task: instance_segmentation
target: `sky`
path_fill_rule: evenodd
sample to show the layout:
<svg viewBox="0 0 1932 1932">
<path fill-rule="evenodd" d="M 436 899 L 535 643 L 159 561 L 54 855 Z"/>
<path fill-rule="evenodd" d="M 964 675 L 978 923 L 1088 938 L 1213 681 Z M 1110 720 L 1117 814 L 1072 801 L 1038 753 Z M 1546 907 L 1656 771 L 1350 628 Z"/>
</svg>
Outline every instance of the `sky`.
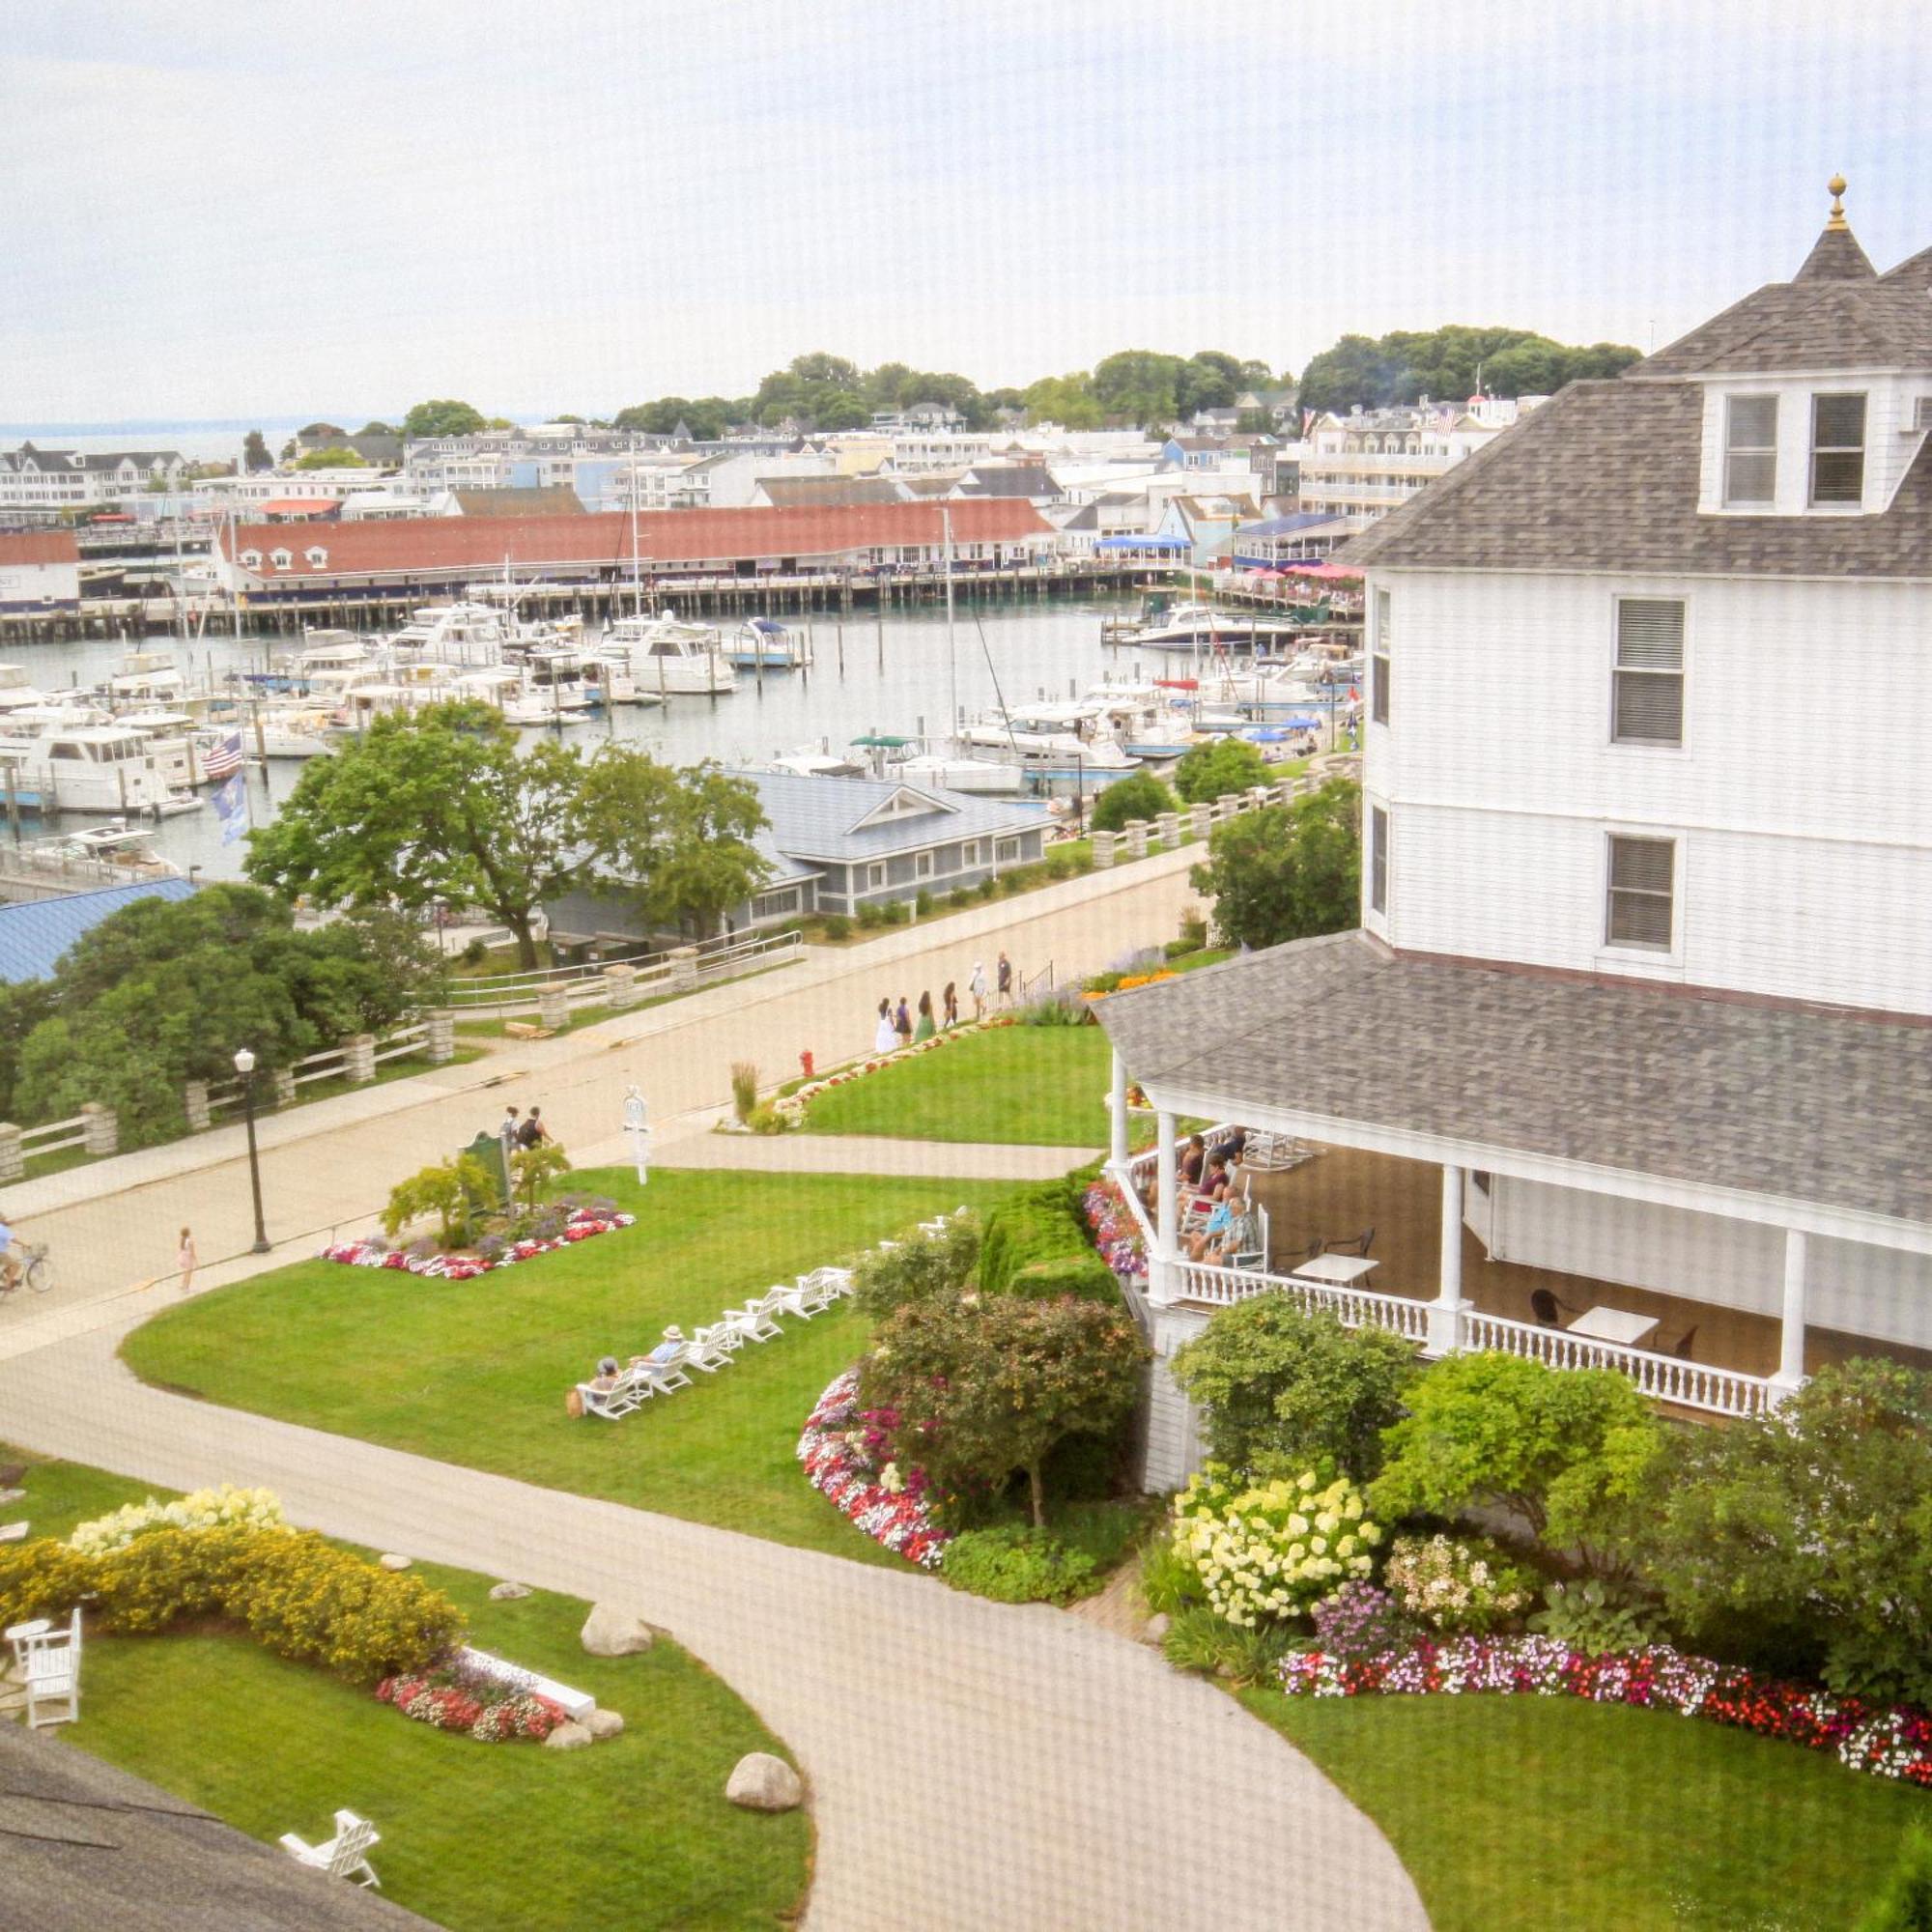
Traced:
<svg viewBox="0 0 1932 1932">
<path fill-rule="evenodd" d="M 336 0 L 316 9 L 249 0 L 5 0 L 0 52 L 0 423 L 321 415 L 353 423 L 443 395 L 524 420 L 568 410 L 594 415 L 663 394 L 738 394 L 804 350 L 963 372 L 986 387 L 1085 367 L 1119 348 L 1222 349 L 1293 371 L 1341 333 L 1464 322 L 1530 327 L 1563 340 L 1662 344 L 1760 283 L 1790 276 L 1824 221 L 1828 177 L 1846 174 L 1851 223 L 1881 270 L 1932 241 L 1932 36 L 1921 0 L 1866 0 L 1801 10 L 1785 1 L 1200 0 Z"/>
</svg>

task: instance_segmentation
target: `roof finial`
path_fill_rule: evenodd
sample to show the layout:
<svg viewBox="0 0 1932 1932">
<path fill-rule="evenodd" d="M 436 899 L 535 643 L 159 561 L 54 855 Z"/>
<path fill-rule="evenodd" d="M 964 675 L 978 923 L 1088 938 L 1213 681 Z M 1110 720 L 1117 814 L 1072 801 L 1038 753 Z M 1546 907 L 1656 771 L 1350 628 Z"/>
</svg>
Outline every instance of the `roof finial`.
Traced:
<svg viewBox="0 0 1932 1932">
<path fill-rule="evenodd" d="M 1828 189 L 1833 197 L 1827 226 L 1830 231 L 1843 231 L 1848 229 L 1842 199 L 1847 186 L 1846 179 L 1840 174 L 1834 174 L 1828 184 Z"/>
</svg>

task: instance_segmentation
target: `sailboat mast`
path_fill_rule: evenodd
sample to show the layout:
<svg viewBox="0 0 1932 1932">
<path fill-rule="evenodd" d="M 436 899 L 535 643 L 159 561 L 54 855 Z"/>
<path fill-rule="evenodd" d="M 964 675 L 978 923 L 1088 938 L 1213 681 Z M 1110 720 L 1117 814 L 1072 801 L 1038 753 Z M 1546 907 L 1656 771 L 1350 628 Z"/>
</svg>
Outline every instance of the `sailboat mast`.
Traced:
<svg viewBox="0 0 1932 1932">
<path fill-rule="evenodd" d="M 949 735 L 957 734 L 960 724 L 957 691 L 956 653 L 954 642 L 953 544 L 950 510 L 942 504 L 942 521 L 944 540 L 945 584 L 951 704 L 951 723 Z"/>
<path fill-rule="evenodd" d="M 637 452 L 637 441 L 634 434 L 631 444 L 630 484 L 630 507 L 632 553 L 632 571 L 634 601 L 633 616 L 641 616 L 641 592 L 639 571 L 639 548 Z"/>
</svg>

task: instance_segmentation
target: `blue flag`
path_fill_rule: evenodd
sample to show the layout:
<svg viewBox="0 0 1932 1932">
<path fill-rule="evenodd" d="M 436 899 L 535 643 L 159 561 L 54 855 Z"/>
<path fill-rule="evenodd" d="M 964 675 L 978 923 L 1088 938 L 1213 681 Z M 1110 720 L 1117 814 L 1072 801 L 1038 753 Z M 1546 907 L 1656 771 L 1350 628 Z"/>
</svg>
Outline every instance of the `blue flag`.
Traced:
<svg viewBox="0 0 1932 1932">
<path fill-rule="evenodd" d="M 216 789 L 213 802 L 220 824 L 222 844 L 227 845 L 241 840 L 250 829 L 250 813 L 243 776 L 239 771 Z"/>
</svg>

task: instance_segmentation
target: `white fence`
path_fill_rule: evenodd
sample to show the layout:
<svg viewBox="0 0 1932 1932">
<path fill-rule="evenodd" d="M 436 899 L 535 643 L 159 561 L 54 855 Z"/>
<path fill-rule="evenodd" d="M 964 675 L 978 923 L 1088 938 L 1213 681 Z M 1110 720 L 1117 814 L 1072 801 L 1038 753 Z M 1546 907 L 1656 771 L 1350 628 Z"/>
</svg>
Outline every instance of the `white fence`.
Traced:
<svg viewBox="0 0 1932 1932">
<path fill-rule="evenodd" d="M 629 969 L 632 1003 L 790 962 L 800 956 L 805 942 L 797 931 L 715 939 L 650 959 L 593 963 L 546 971 L 470 979 L 452 978 L 447 983 L 446 1007 L 460 1014 L 494 1016 L 541 1009 L 547 990 L 561 987 L 566 1009 L 611 1003 L 613 965 Z"/>
</svg>

